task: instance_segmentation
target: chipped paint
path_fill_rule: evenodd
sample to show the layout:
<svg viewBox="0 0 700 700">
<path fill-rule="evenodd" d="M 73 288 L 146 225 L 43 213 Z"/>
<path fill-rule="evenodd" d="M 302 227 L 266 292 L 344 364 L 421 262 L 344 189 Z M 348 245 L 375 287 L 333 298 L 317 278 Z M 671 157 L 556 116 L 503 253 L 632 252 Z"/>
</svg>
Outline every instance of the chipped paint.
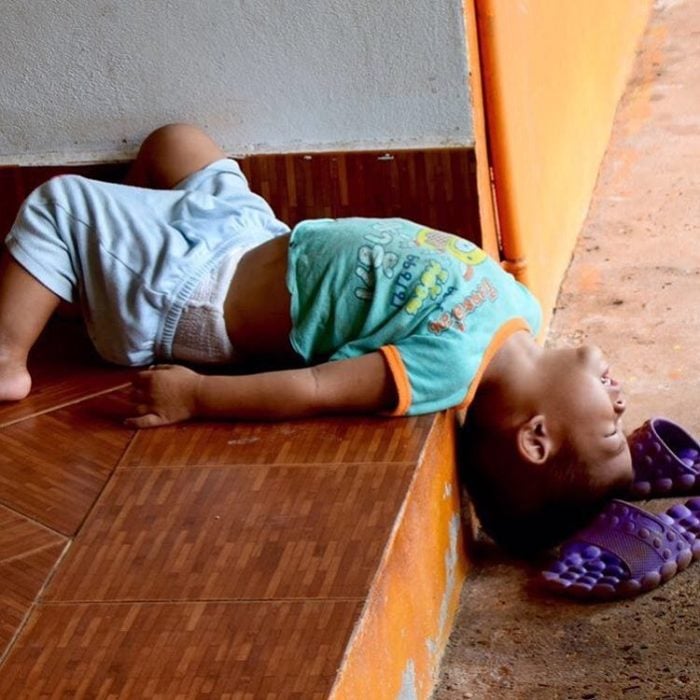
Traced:
<svg viewBox="0 0 700 700">
<path fill-rule="evenodd" d="M 412 659 L 409 659 L 403 672 L 402 677 L 402 683 L 398 695 L 396 696 L 397 700 L 418 700 L 418 696 L 416 686 L 416 680 L 415 665 Z"/>
<path fill-rule="evenodd" d="M 440 652 L 449 632 L 448 623 L 450 619 L 450 610 L 457 582 L 458 545 L 461 522 L 460 514 L 456 513 L 451 516 L 449 524 L 449 543 L 444 556 L 445 572 L 445 586 L 442 597 L 439 612 L 437 629 L 435 638 L 427 638 L 426 646 L 433 663 L 435 674 L 439 673 Z"/>
<path fill-rule="evenodd" d="M 457 548 L 458 536 L 460 525 L 460 517 L 458 513 L 454 513 L 450 521 L 449 530 L 449 548 L 445 555 L 446 586 L 440 608 L 439 625 L 439 637 L 442 638 L 443 634 L 447 631 L 448 613 L 450 603 L 455 589 L 456 581 Z"/>
</svg>

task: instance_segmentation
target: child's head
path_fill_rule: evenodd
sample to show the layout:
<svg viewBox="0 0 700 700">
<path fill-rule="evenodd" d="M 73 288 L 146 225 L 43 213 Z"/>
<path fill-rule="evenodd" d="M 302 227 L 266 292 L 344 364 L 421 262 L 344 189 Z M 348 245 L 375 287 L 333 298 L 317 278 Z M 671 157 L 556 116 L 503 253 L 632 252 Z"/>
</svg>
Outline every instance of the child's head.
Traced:
<svg viewBox="0 0 700 700">
<path fill-rule="evenodd" d="M 620 419 L 625 409 L 619 384 L 610 377 L 607 365 L 600 350 L 590 345 L 578 348 L 540 350 L 519 368 L 510 366 L 503 374 L 509 380 L 485 382 L 475 396 L 460 436 L 462 476 L 484 527 L 499 542 L 510 549 L 525 552 L 549 546 L 566 537 L 585 523 L 602 503 L 632 479 L 631 457 Z"/>
</svg>

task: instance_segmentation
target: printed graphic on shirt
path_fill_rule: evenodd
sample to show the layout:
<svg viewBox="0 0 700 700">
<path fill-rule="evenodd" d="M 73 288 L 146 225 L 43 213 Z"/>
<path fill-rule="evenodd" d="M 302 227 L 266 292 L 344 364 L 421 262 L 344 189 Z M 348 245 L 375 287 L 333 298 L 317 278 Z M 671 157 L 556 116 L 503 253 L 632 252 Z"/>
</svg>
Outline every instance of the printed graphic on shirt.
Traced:
<svg viewBox="0 0 700 700">
<path fill-rule="evenodd" d="M 499 293 L 486 277 L 461 299 L 447 301 L 457 290 L 457 286 L 449 285 L 450 273 L 444 266 L 440 256 L 448 255 L 462 265 L 462 280 L 469 281 L 473 276 L 473 268 L 487 261 L 487 254 L 470 242 L 448 233 L 427 228 L 409 227 L 396 222 L 382 221 L 375 224 L 363 237 L 363 243 L 357 251 L 355 274 L 361 283 L 353 292 L 359 300 L 369 301 L 373 298 L 379 274 L 393 282 L 390 304 L 412 316 L 418 314 L 427 304 L 433 318 L 428 320 L 428 330 L 438 335 L 451 327 L 465 333 L 466 328 L 465 319 L 486 301 L 495 301 Z M 439 254 L 434 257 L 424 254 L 432 250 Z M 421 251 L 422 255 L 409 252 L 417 249 Z"/>
<path fill-rule="evenodd" d="M 405 309 L 407 313 L 414 315 L 419 311 L 426 299 L 433 301 L 437 300 L 443 292 L 443 286 L 449 278 L 449 274 L 436 260 L 430 260 L 421 275 L 413 291 L 413 295 L 407 303 Z"/>
<path fill-rule="evenodd" d="M 427 228 L 423 228 L 418 233 L 416 237 L 416 241 L 419 246 L 423 246 L 431 248 L 440 252 L 447 253 L 468 266 L 478 265 L 484 262 L 487 258 L 487 254 L 482 250 L 470 242 L 448 233 Z"/>
<path fill-rule="evenodd" d="M 390 280 L 394 277 L 396 267 L 399 261 L 398 253 L 386 250 L 386 246 L 392 243 L 393 239 L 391 232 L 396 228 L 386 224 L 375 224 L 372 231 L 363 237 L 368 242 L 360 247 L 357 254 L 357 265 L 355 269 L 355 274 L 363 284 L 355 289 L 355 296 L 362 300 L 369 300 L 373 298 L 377 273 L 382 274 Z"/>
<path fill-rule="evenodd" d="M 488 278 L 484 278 L 472 293 L 467 295 L 450 309 L 449 312 L 443 312 L 436 321 L 429 322 L 428 329 L 433 333 L 437 335 L 452 327 L 462 332 L 466 331 L 465 319 L 487 301 L 494 302 L 498 297 L 498 291 Z"/>
</svg>

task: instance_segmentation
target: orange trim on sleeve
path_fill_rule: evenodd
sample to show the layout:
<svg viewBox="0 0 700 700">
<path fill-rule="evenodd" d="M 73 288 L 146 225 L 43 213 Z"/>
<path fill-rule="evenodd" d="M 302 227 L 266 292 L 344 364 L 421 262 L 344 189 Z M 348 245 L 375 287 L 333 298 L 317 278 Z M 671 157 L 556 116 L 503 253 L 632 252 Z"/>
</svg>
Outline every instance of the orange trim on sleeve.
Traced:
<svg viewBox="0 0 700 700">
<path fill-rule="evenodd" d="M 508 320 L 503 326 L 502 325 L 494 335 L 489 345 L 483 355 L 481 363 L 471 383 L 468 391 L 463 401 L 457 408 L 462 409 L 466 408 L 472 401 L 479 385 L 483 374 L 486 368 L 506 340 L 514 333 L 521 330 L 530 330 L 528 325 L 524 319 L 520 318 Z"/>
<path fill-rule="evenodd" d="M 411 388 L 406 370 L 403 361 L 397 348 L 392 345 L 386 345 L 379 348 L 388 366 L 394 381 L 398 397 L 397 406 L 391 411 L 386 413 L 386 415 L 393 416 L 400 416 L 405 414 L 408 410 L 411 404 L 412 396 Z"/>
</svg>

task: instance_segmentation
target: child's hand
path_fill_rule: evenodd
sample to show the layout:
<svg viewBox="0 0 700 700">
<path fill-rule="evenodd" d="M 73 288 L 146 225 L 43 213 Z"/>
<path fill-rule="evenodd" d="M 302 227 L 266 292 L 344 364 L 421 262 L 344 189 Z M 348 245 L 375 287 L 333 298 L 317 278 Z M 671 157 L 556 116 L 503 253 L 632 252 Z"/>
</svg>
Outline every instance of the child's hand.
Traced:
<svg viewBox="0 0 700 700">
<path fill-rule="evenodd" d="M 184 367 L 173 365 L 158 365 L 150 369 L 139 373 L 132 383 L 131 401 L 134 405 L 137 416 L 126 419 L 125 424 L 131 427 L 145 428 L 162 426 L 186 420 L 194 416 L 196 411 L 196 400 L 197 388 L 202 376 Z"/>
</svg>

